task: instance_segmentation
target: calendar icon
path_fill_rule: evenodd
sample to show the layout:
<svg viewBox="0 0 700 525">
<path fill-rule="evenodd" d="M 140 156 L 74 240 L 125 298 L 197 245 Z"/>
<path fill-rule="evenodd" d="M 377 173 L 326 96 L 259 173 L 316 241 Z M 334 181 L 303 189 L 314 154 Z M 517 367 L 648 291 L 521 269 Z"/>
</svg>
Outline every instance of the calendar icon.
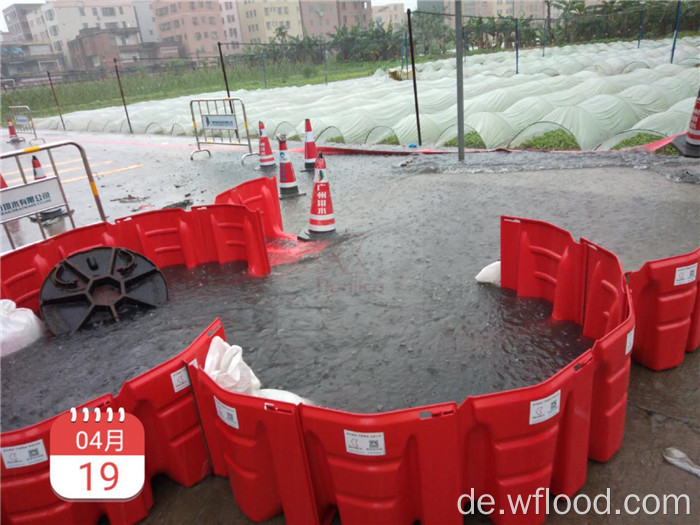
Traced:
<svg viewBox="0 0 700 525">
<path fill-rule="evenodd" d="M 53 424 L 50 433 L 50 483 L 55 493 L 64 500 L 129 500 L 137 496 L 143 488 L 145 477 L 144 427 L 136 417 L 120 408 L 116 415 L 110 407 L 103 413 L 96 407 L 92 412 L 85 407 L 80 413 L 73 407 L 70 412 L 59 416 Z"/>
</svg>

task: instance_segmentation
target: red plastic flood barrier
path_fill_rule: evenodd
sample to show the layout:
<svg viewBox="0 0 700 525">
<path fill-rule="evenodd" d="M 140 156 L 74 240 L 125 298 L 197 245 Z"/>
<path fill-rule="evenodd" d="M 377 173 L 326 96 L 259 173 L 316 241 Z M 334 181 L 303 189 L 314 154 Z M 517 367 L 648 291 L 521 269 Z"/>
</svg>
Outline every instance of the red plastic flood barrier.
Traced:
<svg viewBox="0 0 700 525">
<path fill-rule="evenodd" d="M 195 364 L 189 364 L 192 383 L 215 474 L 229 478 L 237 503 L 246 515 L 256 521 L 263 521 L 271 518 L 283 511 L 288 524 L 311 525 L 317 522 L 309 470 L 304 451 L 298 407 L 292 404 L 233 393 L 221 389 Z"/>
<path fill-rule="evenodd" d="M 253 211 L 259 211 L 261 215 L 265 238 L 290 239 L 296 239 L 296 237 L 283 231 L 282 220 L 276 178 L 261 177 L 240 184 L 216 196 L 214 204 L 234 204 L 244 206 Z"/>
<path fill-rule="evenodd" d="M 700 247 L 687 254 L 645 263 L 638 271 L 629 273 L 629 283 L 636 312 L 639 320 L 634 338 L 633 359 L 643 365 L 654 370 L 662 370 L 672 368 L 682 363 L 685 353 L 695 351 L 700 345 L 700 282 L 698 278 L 698 267 L 700 263 Z"/>
<path fill-rule="evenodd" d="M 102 515 L 106 515 L 112 524 L 133 524 L 145 517 L 153 503 L 150 481 L 155 474 L 164 473 L 174 480 L 186 486 L 195 484 L 211 472 L 211 468 L 186 369 L 186 363 L 204 361 L 211 341 L 216 336 L 225 336 L 218 318 L 190 345 L 179 354 L 161 365 L 125 383 L 116 398 L 108 394 L 82 405 L 91 408 L 121 407 L 140 418 L 145 430 L 145 452 L 146 484 L 137 498 L 126 502 L 105 503 L 99 502 L 69 502 L 59 499 L 50 487 L 48 453 L 50 446 L 50 427 L 57 416 L 23 429 L 4 433 L 0 437 L 0 446 L 4 449 L 0 485 L 2 524 L 42 524 L 50 523 L 72 524 L 77 523 L 94 525 Z M 12 453 L 6 448 L 32 444 L 40 440 L 38 461 L 30 465 L 14 468 L 6 464 L 6 455 Z"/>
<path fill-rule="evenodd" d="M 462 523 L 456 504 L 460 494 L 491 495 L 494 503 L 491 518 L 496 523 L 541 523 L 544 519 L 544 503 L 537 512 L 533 504 L 526 513 L 514 514 L 510 505 L 520 496 L 525 498 L 547 488 L 556 494 L 572 495 L 585 484 L 588 458 L 605 462 L 619 449 L 623 434 L 634 322 L 631 298 L 620 262 L 614 254 L 586 240 L 576 243 L 568 232 L 545 222 L 503 217 L 501 242 L 502 286 L 515 289 L 519 295 L 545 298 L 553 302 L 553 317 L 581 323 L 585 335 L 597 339 L 594 346 L 548 380 L 532 387 L 468 398 L 457 408 L 454 403 L 373 415 L 352 414 L 319 407 L 289 405 L 226 392 L 194 366 L 190 365 L 195 394 L 216 474 L 229 477 L 239 507 L 254 520 L 268 519 L 282 510 L 290 523 L 328 523 L 336 510 L 345 525 L 376 523 Z"/>
<path fill-rule="evenodd" d="M 239 260 L 247 261 L 249 271 L 252 275 L 263 276 L 271 272 L 259 213 L 241 206 L 223 205 L 195 206 L 188 212 L 178 208 L 153 211 L 117 219 L 114 224 L 98 223 L 59 234 L 45 241 L 22 247 L 0 257 L 3 277 L 0 289 L 0 297 L 14 300 L 18 307 L 26 307 L 38 312 L 38 298 L 41 285 L 52 268 L 64 258 L 79 251 L 101 246 L 119 246 L 135 251 L 144 255 L 160 268 L 179 264 L 194 267 L 207 262 L 224 263 Z"/>
<path fill-rule="evenodd" d="M 141 492 L 136 498 L 127 502 L 107 503 L 99 502 L 79 503 L 63 501 L 54 494 L 49 481 L 49 466 L 48 455 L 50 448 L 50 429 L 57 416 L 24 429 L 3 433 L 1 439 L 3 454 L 0 488 L 0 514 L 2 523 L 7 525 L 60 523 L 61 524 L 96 524 L 101 515 L 106 515 L 112 525 L 126 525 L 134 523 L 146 516 L 153 502 L 150 488 Z M 27 446 L 35 450 L 33 463 L 25 466 L 14 467 L 5 463 L 12 454 L 11 447 Z M 117 406 L 109 393 L 81 406 L 104 409 L 108 406 Z"/>
</svg>

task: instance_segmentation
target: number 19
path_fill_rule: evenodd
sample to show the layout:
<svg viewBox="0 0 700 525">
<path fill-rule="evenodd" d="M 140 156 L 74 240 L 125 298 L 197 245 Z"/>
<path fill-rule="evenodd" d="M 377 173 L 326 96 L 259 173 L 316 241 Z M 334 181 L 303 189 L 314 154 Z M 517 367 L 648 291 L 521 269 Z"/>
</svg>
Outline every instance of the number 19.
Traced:
<svg viewBox="0 0 700 525">
<path fill-rule="evenodd" d="M 112 462 L 105 462 L 100 469 L 100 474 L 103 480 L 112 485 L 105 486 L 103 490 L 108 491 L 114 489 L 118 482 L 118 467 Z M 81 469 L 86 469 L 87 481 L 87 490 L 91 492 L 91 463 L 89 462 L 78 467 Z M 108 466 L 111 470 L 111 475 L 106 474 Z"/>
</svg>

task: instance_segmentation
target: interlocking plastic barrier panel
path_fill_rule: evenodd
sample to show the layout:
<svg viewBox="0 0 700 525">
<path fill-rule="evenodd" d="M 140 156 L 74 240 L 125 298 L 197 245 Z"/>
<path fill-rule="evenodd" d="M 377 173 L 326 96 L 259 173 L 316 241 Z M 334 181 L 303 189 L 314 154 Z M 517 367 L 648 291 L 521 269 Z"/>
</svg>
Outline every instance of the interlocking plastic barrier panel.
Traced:
<svg viewBox="0 0 700 525">
<path fill-rule="evenodd" d="M 260 212 L 262 221 L 265 238 L 288 239 L 295 239 L 296 237 L 285 232 L 282 225 L 282 218 L 278 194 L 276 178 L 263 177 L 242 183 L 216 196 L 214 204 L 234 204 L 244 206 L 251 210 Z"/>
<path fill-rule="evenodd" d="M 114 224 L 105 222 L 75 229 L 0 256 L 3 278 L 0 287 L 0 297 L 14 300 L 18 307 L 26 307 L 38 312 L 38 301 L 40 289 L 45 278 L 57 263 L 76 252 L 102 246 L 114 246 L 123 247 L 145 255 L 160 268 L 175 265 L 194 267 L 207 262 L 223 263 L 240 260 L 247 261 L 249 273 L 256 276 L 263 276 L 271 272 L 259 213 L 237 205 L 210 205 L 194 207 L 188 212 L 178 208 L 153 211 L 117 219 Z"/>
<path fill-rule="evenodd" d="M 245 206 L 250 209 L 260 212 L 267 243 L 267 252 L 271 265 L 287 264 L 299 261 L 303 257 L 321 251 L 331 244 L 327 241 L 305 242 L 298 242 L 297 236 L 289 234 L 283 230 L 279 197 L 277 191 L 277 185 L 276 178 L 261 177 L 241 184 L 218 195 L 215 199 L 215 204 L 236 204 Z"/>
<path fill-rule="evenodd" d="M 337 512 L 343 525 L 391 524 L 462 524 L 456 504 L 460 494 L 491 495 L 494 500 L 492 518 L 495 523 L 541 523 L 545 518 L 543 504 L 538 515 L 533 504 L 525 514 L 513 515 L 509 501 L 547 487 L 554 493 L 571 495 L 585 484 L 588 458 L 605 462 L 617 451 L 622 441 L 633 334 L 634 316 L 622 266 L 614 254 L 584 239 L 577 244 L 568 232 L 545 222 L 503 217 L 501 242 L 503 287 L 515 289 L 519 295 L 545 298 L 553 302 L 553 318 L 570 320 L 583 325 L 584 335 L 596 339 L 594 346 L 545 382 L 526 388 L 467 398 L 459 405 L 449 403 L 382 414 L 363 415 L 304 405 L 298 406 L 227 392 L 212 381 L 196 363 L 188 366 L 215 474 L 229 477 L 238 506 L 253 520 L 265 520 L 283 511 L 288 524 L 327 524 Z"/>
<path fill-rule="evenodd" d="M 634 339 L 632 358 L 644 366 L 657 371 L 672 368 L 682 363 L 685 353 L 697 350 L 700 345 L 700 281 L 698 277 L 698 267 L 700 263 L 700 247 L 690 253 L 646 263 L 637 271 L 629 273 L 629 284 L 638 321 Z"/>
<path fill-rule="evenodd" d="M 1 519 L 3 524 L 44 524 L 49 523 L 94 525 L 105 514 L 112 525 L 126 525 L 135 523 L 145 517 L 154 502 L 150 481 L 155 474 L 164 473 L 181 484 L 191 486 L 212 472 L 186 369 L 186 363 L 203 361 L 214 336 L 224 337 L 223 329 L 218 318 L 185 350 L 161 365 L 125 383 L 116 398 L 109 394 L 97 398 L 83 405 L 92 408 L 121 407 L 140 418 L 145 430 L 145 486 L 135 499 L 125 502 L 70 502 L 59 499 L 50 488 L 49 472 L 50 428 L 57 416 L 23 429 L 4 433 L 0 437 L 3 458 L 0 483 Z M 31 464 L 16 466 L 6 463 L 13 447 L 30 446 L 39 452 Z"/>
</svg>

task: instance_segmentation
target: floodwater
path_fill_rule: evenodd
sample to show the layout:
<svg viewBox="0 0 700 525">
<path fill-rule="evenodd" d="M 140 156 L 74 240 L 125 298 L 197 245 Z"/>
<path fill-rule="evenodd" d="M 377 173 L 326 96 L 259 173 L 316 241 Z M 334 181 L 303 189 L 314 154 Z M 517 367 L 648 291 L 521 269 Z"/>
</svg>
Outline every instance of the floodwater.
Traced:
<svg viewBox="0 0 700 525">
<path fill-rule="evenodd" d="M 474 276 L 484 265 L 499 259 L 499 216 L 512 215 L 550 221 L 618 253 L 627 271 L 638 268 L 644 261 L 690 251 L 698 245 L 700 162 L 635 154 L 488 153 L 468 155 L 463 165 L 453 157 L 361 157 L 335 156 L 327 158 L 339 235 L 333 246 L 296 264 L 274 267 L 271 276 L 251 279 L 239 265 L 165 269 L 171 299 L 166 306 L 122 323 L 44 341 L 2 360 L 2 427 L 4 431 L 34 423 L 106 392 L 116 392 L 123 381 L 145 371 L 183 350 L 215 317 L 221 317 L 229 342 L 244 347 L 244 357 L 267 388 L 285 388 L 325 406 L 360 412 L 387 411 L 528 385 L 544 380 L 589 347 L 576 325 L 549 321 L 550 305 L 544 301 L 516 298 L 512 292 L 474 282 Z M 196 165 L 197 174 L 172 175 L 168 159 L 157 170 L 171 178 L 152 187 L 176 182 L 179 193 L 207 193 L 198 204 L 211 202 L 213 194 L 254 176 L 251 167 L 232 169 L 236 163 L 217 155 Z M 286 230 L 297 233 L 307 220 L 310 176 L 296 173 L 305 198 L 281 202 Z M 128 195 L 143 198 L 140 179 L 136 176 L 111 187 L 109 178 L 104 184 L 111 196 Z M 145 199 L 158 208 L 182 196 L 171 191 L 157 191 Z"/>
<path fill-rule="evenodd" d="M 123 382 L 177 354 L 216 317 L 222 318 L 228 341 L 244 347 L 244 356 L 266 387 L 288 389 L 325 406 L 359 412 L 385 411 L 451 400 L 461 401 L 466 396 L 524 386 L 544 380 L 588 348 L 592 342 L 580 338 L 580 328 L 572 323 L 550 321 L 551 305 L 545 301 L 517 298 L 513 292 L 471 281 L 462 284 L 448 277 L 440 287 L 421 276 L 426 260 L 414 260 L 413 271 L 390 274 L 379 280 L 343 272 L 338 261 L 350 260 L 353 252 L 369 238 L 345 235 L 326 253 L 298 264 L 276 267 L 268 278 L 251 278 L 240 264 L 225 265 L 211 264 L 191 270 L 181 267 L 165 269 L 170 295 L 169 304 L 118 324 L 91 328 L 70 336 L 48 338 L 2 360 L 2 426 L 4 431 L 32 424 L 106 392 L 116 392 Z M 404 254 L 399 250 L 385 256 L 400 268 Z M 448 268 L 436 268 L 432 270 L 442 275 Z M 373 264 L 371 257 L 360 264 Z"/>
</svg>

